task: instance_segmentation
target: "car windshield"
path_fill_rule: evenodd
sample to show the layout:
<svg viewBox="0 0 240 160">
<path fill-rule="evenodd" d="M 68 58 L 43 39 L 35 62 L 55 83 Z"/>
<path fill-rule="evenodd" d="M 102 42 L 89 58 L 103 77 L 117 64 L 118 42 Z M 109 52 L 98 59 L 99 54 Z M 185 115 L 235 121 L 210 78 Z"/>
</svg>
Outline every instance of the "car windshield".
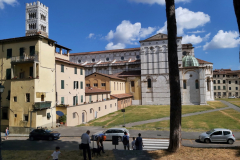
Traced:
<svg viewBox="0 0 240 160">
<path fill-rule="evenodd" d="M 47 132 L 52 132 L 52 130 L 44 130 Z"/>
<path fill-rule="evenodd" d="M 214 129 L 211 130 L 206 132 L 206 134 L 209 134 L 215 131 Z"/>
</svg>

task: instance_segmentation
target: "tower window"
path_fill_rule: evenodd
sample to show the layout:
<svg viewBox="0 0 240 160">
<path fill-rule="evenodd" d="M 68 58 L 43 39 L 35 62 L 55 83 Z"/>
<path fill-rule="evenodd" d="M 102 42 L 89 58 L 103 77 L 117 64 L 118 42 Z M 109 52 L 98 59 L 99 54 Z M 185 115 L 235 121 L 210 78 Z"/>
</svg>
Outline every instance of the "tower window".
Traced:
<svg viewBox="0 0 240 160">
<path fill-rule="evenodd" d="M 183 89 L 187 89 L 186 80 L 183 80 Z"/>
<path fill-rule="evenodd" d="M 195 85 L 196 89 L 199 89 L 199 83 L 197 79 L 195 82 Z"/>
<path fill-rule="evenodd" d="M 152 88 L 151 79 L 149 77 L 148 82 L 148 88 Z"/>
</svg>

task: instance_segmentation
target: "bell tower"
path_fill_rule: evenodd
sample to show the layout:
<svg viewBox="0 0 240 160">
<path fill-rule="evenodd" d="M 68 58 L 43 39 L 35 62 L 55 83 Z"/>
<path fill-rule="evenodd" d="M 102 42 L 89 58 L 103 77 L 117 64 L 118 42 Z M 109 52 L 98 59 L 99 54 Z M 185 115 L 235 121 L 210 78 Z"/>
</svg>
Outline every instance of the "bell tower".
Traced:
<svg viewBox="0 0 240 160">
<path fill-rule="evenodd" d="M 49 35 L 48 14 L 48 7 L 44 5 L 38 1 L 36 2 L 30 3 L 26 3 L 26 36 L 38 35 L 42 35 L 46 37 L 50 36 Z"/>
</svg>

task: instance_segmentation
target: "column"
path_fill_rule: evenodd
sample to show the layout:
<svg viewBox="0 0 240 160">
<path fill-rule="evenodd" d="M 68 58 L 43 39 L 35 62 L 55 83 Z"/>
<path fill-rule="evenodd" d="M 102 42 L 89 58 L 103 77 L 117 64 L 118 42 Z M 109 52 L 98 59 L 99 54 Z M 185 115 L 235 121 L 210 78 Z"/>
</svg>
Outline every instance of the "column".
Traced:
<svg viewBox="0 0 240 160">
<path fill-rule="evenodd" d="M 200 84 L 199 82 L 200 86 L 200 105 L 206 105 L 206 85 L 205 74 L 205 70 L 202 68 L 198 69 L 200 70 L 199 75 L 199 80 Z"/>
</svg>

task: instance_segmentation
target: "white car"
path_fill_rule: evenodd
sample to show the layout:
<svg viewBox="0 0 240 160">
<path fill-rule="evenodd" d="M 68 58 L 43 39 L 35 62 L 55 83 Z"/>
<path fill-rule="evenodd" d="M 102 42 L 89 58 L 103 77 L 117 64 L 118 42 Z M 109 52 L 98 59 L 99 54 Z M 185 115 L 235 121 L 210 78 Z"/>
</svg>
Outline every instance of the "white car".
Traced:
<svg viewBox="0 0 240 160">
<path fill-rule="evenodd" d="M 231 96 L 227 98 L 232 99 L 237 98 L 235 96 Z"/>
<path fill-rule="evenodd" d="M 130 138 L 130 134 L 129 131 L 125 128 L 111 128 L 104 131 L 101 131 L 94 134 L 93 133 L 92 140 L 96 140 L 98 135 L 102 133 L 104 133 L 106 137 L 106 140 L 112 140 L 112 136 L 117 136 L 119 137 L 119 141 L 122 141 L 122 138 L 124 134 L 124 132 L 127 132 L 127 134 Z"/>
</svg>

